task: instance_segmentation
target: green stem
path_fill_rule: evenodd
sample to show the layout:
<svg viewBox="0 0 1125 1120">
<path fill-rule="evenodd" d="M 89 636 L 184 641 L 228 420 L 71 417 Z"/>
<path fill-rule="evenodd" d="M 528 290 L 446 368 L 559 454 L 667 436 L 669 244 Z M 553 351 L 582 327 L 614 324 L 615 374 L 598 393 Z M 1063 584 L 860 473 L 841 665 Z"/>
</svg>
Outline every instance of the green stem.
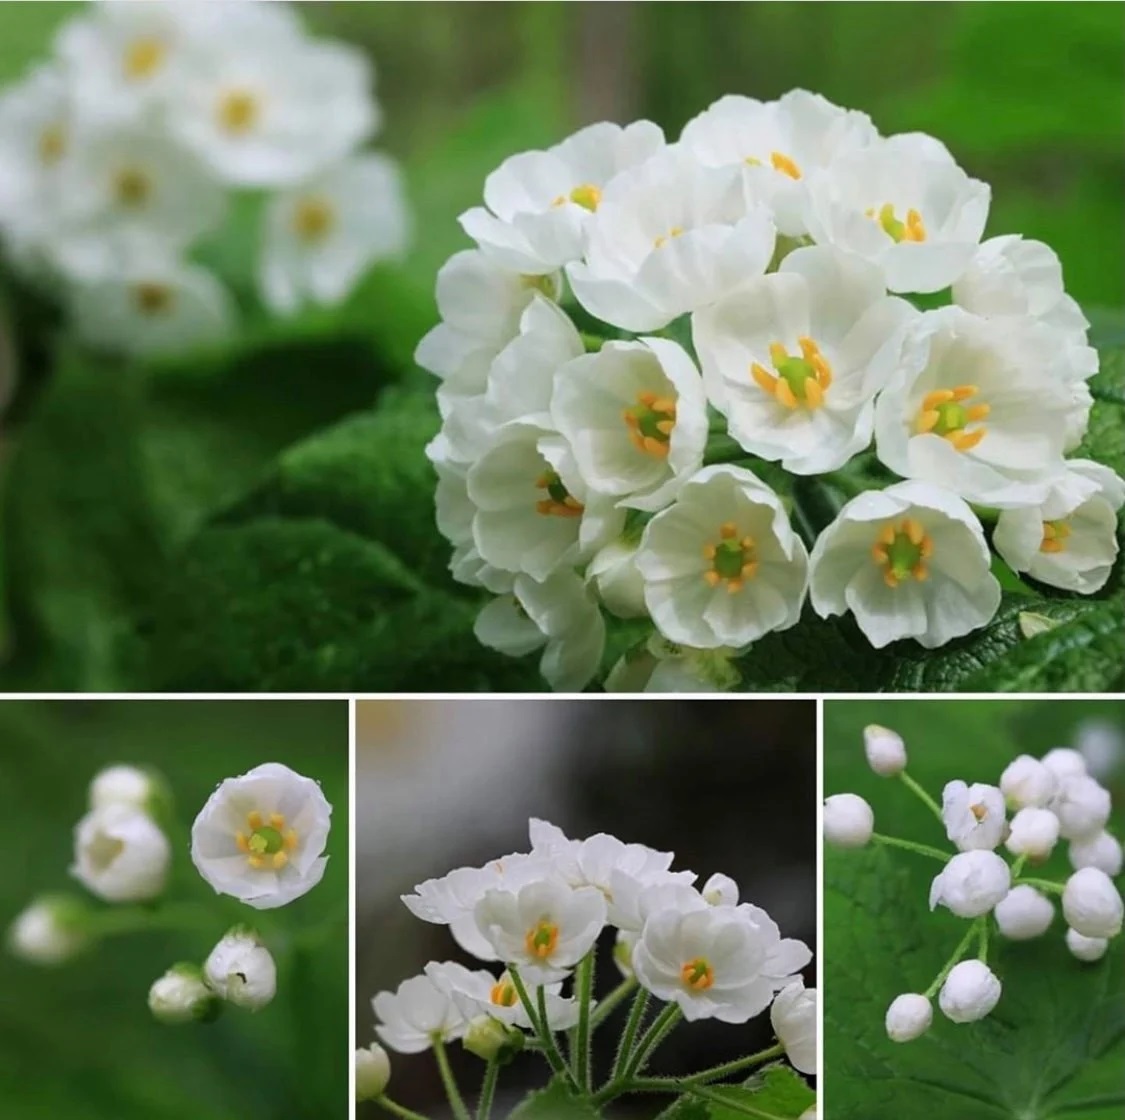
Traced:
<svg viewBox="0 0 1125 1120">
<path fill-rule="evenodd" d="M 433 1049 L 445 1091 L 454 1115 L 459 1120 L 471 1120 L 471 1116 L 458 1088 L 449 1063 L 444 1043 L 439 1032 L 432 1035 L 433 1043 Z"/>
<path fill-rule="evenodd" d="M 591 1017 L 591 1031 L 596 1030 L 609 1016 L 637 987 L 637 982 L 634 976 L 625 979 L 603 1000 L 598 1003 Z"/>
<path fill-rule="evenodd" d="M 1065 884 L 1053 882 L 1036 878 L 1021 878 L 1014 881 L 1013 885 L 1028 885 L 1040 890 L 1061 895 L 1065 890 Z"/>
<path fill-rule="evenodd" d="M 374 1097 L 373 1103 L 403 1120 L 428 1120 L 428 1118 L 401 1105 L 385 1096 Z"/>
<path fill-rule="evenodd" d="M 611 1081 L 619 1080 L 625 1069 L 631 1056 L 633 1046 L 648 1004 L 648 994 L 646 990 L 640 988 L 637 993 L 622 1035 L 611 1075 Z"/>
<path fill-rule="evenodd" d="M 654 1021 L 639 1041 L 625 1071 L 625 1077 L 630 1079 L 643 1071 L 648 1059 L 651 1055 L 682 1018 L 682 1011 L 678 1004 L 669 1004 Z"/>
<path fill-rule="evenodd" d="M 593 947 L 579 964 L 576 975 L 575 988 L 579 1002 L 579 1017 L 571 1057 L 575 1078 L 580 1088 L 590 1089 L 592 1075 L 590 1058 L 591 1018 L 590 1008 L 594 986 L 595 970 L 595 951 Z"/>
<path fill-rule="evenodd" d="M 949 854 L 933 847 L 915 842 L 888 836 L 881 834 L 873 833 L 872 840 L 885 845 L 896 847 L 933 858 L 946 863 L 952 858 Z"/>
<path fill-rule="evenodd" d="M 493 1059 L 487 1063 L 478 1103 L 477 1114 L 477 1120 L 489 1120 L 500 1067 L 497 1060 Z"/>
<path fill-rule="evenodd" d="M 898 775 L 904 784 L 922 801 L 933 814 L 944 829 L 944 821 L 941 809 L 934 800 L 919 783 L 904 770 Z"/>
<path fill-rule="evenodd" d="M 785 1052 L 782 1044 L 778 1044 L 755 1054 L 704 1070 L 687 1078 L 685 1083 L 702 1084 L 719 1079 L 763 1063 L 774 1058 L 783 1057 Z"/>
<path fill-rule="evenodd" d="M 536 1006 L 531 1000 L 518 970 L 513 964 L 508 967 L 508 974 L 531 1023 L 532 1028 L 539 1040 L 545 1058 L 555 1074 L 561 1075 L 573 1085 L 573 1078 L 561 1056 L 554 1038 L 549 1029 L 545 1014 L 541 1018 Z M 542 998 L 544 993 L 540 986 L 539 993 Z M 545 999 L 543 1005 L 545 1011 Z"/>
<path fill-rule="evenodd" d="M 961 960 L 973 940 L 979 936 L 979 929 L 982 919 L 977 917 L 971 924 L 964 937 L 931 985 L 924 994 L 927 999 L 931 999 L 939 990 L 956 964 Z"/>
<path fill-rule="evenodd" d="M 774 1113 L 770 1113 L 753 1107 L 742 1102 L 737 1102 L 716 1092 L 689 1083 L 685 1085 L 686 1090 L 692 1095 L 721 1105 L 726 1109 L 752 1117 L 756 1120 L 783 1120 L 783 1118 Z"/>
<path fill-rule="evenodd" d="M 977 921 L 980 921 L 978 959 L 987 964 L 987 959 L 990 933 L 988 916 L 987 915 Z"/>
<path fill-rule="evenodd" d="M 140 932 L 163 930 L 215 930 L 215 917 L 204 909 L 193 904 L 167 905 L 153 910 L 136 907 L 90 912 L 82 918 L 81 931 L 95 937 L 103 937 Z"/>
<path fill-rule="evenodd" d="M 539 1020 L 542 1030 L 541 1037 L 546 1051 L 554 1067 L 557 1063 L 558 1071 L 563 1073 L 575 1089 L 579 1089 L 579 1083 L 570 1073 L 556 1041 L 554 1034 L 550 1029 L 546 1003 L 546 986 L 540 985 L 537 989 L 537 1003 Z"/>
</svg>

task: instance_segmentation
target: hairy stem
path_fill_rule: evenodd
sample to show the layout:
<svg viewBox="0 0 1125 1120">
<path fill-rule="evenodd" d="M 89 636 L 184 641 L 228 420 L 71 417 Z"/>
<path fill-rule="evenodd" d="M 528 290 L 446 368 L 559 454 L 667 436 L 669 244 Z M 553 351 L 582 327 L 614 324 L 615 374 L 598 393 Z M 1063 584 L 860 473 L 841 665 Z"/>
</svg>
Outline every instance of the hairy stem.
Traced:
<svg viewBox="0 0 1125 1120">
<path fill-rule="evenodd" d="M 906 850 L 938 860 L 945 864 L 951 859 L 951 855 L 933 847 L 915 842 L 881 834 L 875 833 L 871 835 L 873 841 L 889 846 L 897 847 Z"/>
<path fill-rule="evenodd" d="M 704 1070 L 685 1079 L 687 1084 L 704 1084 L 734 1074 L 761 1064 L 772 1059 L 784 1056 L 784 1047 L 779 1043 L 774 1046 L 755 1054 Z"/>
<path fill-rule="evenodd" d="M 611 1080 L 617 1081 L 625 1071 L 631 1057 L 633 1046 L 646 1010 L 648 1002 L 648 993 L 643 989 L 638 989 L 628 1020 L 620 1040 L 618 1051 L 611 1075 Z"/>
<path fill-rule="evenodd" d="M 453 1113 L 457 1120 L 472 1120 L 469 1111 L 460 1093 L 451 1069 L 443 1040 L 436 1032 L 433 1036 L 433 1050 L 443 1085 Z"/>
<path fill-rule="evenodd" d="M 927 999 L 932 998 L 939 990 L 956 964 L 963 958 L 973 940 L 979 937 L 979 929 L 984 919 L 978 917 L 970 925 L 964 937 L 931 985 L 924 994 Z"/>
</svg>

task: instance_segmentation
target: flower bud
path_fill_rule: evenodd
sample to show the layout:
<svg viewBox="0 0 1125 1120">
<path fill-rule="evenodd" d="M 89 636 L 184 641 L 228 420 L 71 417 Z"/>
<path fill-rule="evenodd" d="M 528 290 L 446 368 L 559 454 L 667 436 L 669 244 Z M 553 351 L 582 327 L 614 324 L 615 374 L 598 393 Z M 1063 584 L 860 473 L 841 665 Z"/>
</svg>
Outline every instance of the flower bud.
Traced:
<svg viewBox="0 0 1125 1120">
<path fill-rule="evenodd" d="M 1109 833 L 1104 831 L 1094 837 L 1080 841 L 1073 841 L 1069 846 L 1068 855 L 1072 866 L 1077 870 L 1089 867 L 1097 868 L 1112 878 L 1120 874 L 1123 864 L 1123 851 L 1119 841 Z"/>
<path fill-rule="evenodd" d="M 1111 938 L 1121 931 L 1123 916 L 1123 903 L 1120 895 L 1107 875 L 1097 868 L 1089 867 L 1075 872 L 1067 881 L 1063 895 L 1063 912 L 1069 926 L 1084 936 L 1091 938 Z"/>
<path fill-rule="evenodd" d="M 618 540 L 607 545 L 594 555 L 587 570 L 587 578 L 594 581 L 601 600 L 609 611 L 620 618 L 635 618 L 646 617 L 648 612 L 644 600 L 644 582 L 636 563 L 637 545 Z"/>
<path fill-rule="evenodd" d="M 1006 821 L 1006 809 L 1003 795 L 997 787 L 976 783 L 971 786 L 960 780 L 948 782 L 943 790 L 942 815 L 948 838 L 962 851 L 995 849 L 1003 838 Z"/>
<path fill-rule="evenodd" d="M 1095 962 L 1099 960 L 1105 955 L 1109 943 L 1107 939 L 1087 937 L 1073 929 L 1068 929 L 1065 938 L 1068 949 L 1078 959 L 1085 962 Z"/>
<path fill-rule="evenodd" d="M 253 930 L 243 926 L 237 926 L 230 929 L 211 952 L 204 965 L 204 973 L 207 985 L 222 998 L 240 1007 L 255 1011 L 269 1004 L 276 994 L 276 967 L 272 956 Z"/>
<path fill-rule="evenodd" d="M 1087 776 L 1066 778 L 1050 807 L 1059 819 L 1061 837 L 1070 840 L 1082 840 L 1090 838 L 1103 831 L 1111 811 L 1111 797 L 1108 791 L 1093 779 Z"/>
<path fill-rule="evenodd" d="M 927 1031 L 932 1023 L 933 1012 L 930 1000 L 924 995 L 913 993 L 906 993 L 896 997 L 887 1009 L 885 1020 L 885 1027 L 888 1037 L 893 1041 L 901 1043 L 915 1039 Z"/>
<path fill-rule="evenodd" d="M 89 804 L 91 809 L 96 810 L 112 805 L 125 805 L 152 815 L 158 807 L 168 797 L 165 782 L 151 771 L 128 765 L 119 764 L 108 767 L 96 774 L 89 787 Z"/>
<path fill-rule="evenodd" d="M 634 976 L 632 964 L 633 953 L 640 935 L 619 929 L 613 951 L 613 959 L 616 966 L 624 978 L 628 979 Z"/>
<path fill-rule="evenodd" d="M 800 980 L 788 985 L 777 994 L 770 1009 L 770 1018 L 775 1034 L 782 1045 L 791 1064 L 799 1071 L 808 1074 L 815 1074 L 817 1063 L 818 1037 L 818 1014 L 816 989 L 805 989 Z"/>
<path fill-rule="evenodd" d="M 524 1042 L 523 1032 L 487 1015 L 480 1015 L 470 1020 L 462 1042 L 465 1049 L 485 1061 L 508 1060 L 522 1049 Z"/>
<path fill-rule="evenodd" d="M 1048 929 L 1054 916 L 1054 906 L 1048 898 L 1028 885 L 1016 885 L 995 907 L 994 913 L 1000 933 L 1011 940 L 1028 940 L 1041 936 Z"/>
<path fill-rule="evenodd" d="M 209 1021 L 217 1015 L 220 1009 L 220 1003 L 204 982 L 199 967 L 188 963 L 181 963 L 172 967 L 151 986 L 148 998 L 149 1008 L 158 1021 L 168 1024 Z"/>
<path fill-rule="evenodd" d="M 999 1001 L 1002 989 L 1000 981 L 981 960 L 966 960 L 956 965 L 949 974 L 939 994 L 939 1005 L 943 1013 L 953 1022 L 964 1023 L 980 1020 L 989 1014 Z"/>
<path fill-rule="evenodd" d="M 165 886 L 171 858 L 171 849 L 166 836 L 147 814 L 133 806 L 122 804 L 109 804 L 89 812 L 75 828 L 75 861 L 70 870 L 72 875 L 94 894 L 108 902 L 133 902 L 150 900 L 160 894 Z"/>
<path fill-rule="evenodd" d="M 863 732 L 865 752 L 868 763 L 874 772 L 885 777 L 895 776 L 903 771 L 907 764 L 907 756 L 903 739 L 898 733 L 878 725 L 867 725 Z"/>
<path fill-rule="evenodd" d="M 1001 857 L 990 851 L 969 851 L 954 856 L 934 879 L 931 888 L 929 902 L 931 911 L 939 904 L 944 905 L 953 913 L 962 918 L 974 918 L 989 912 L 1007 895 L 1010 887 L 1010 868 Z"/>
<path fill-rule="evenodd" d="M 382 1096 L 390 1080 L 391 1069 L 389 1056 L 384 1048 L 377 1043 L 372 1043 L 370 1047 L 356 1050 L 354 1056 L 356 1101 L 372 1100 Z"/>
<path fill-rule="evenodd" d="M 702 896 L 711 906 L 737 906 L 739 899 L 739 888 L 733 879 L 723 874 L 716 873 L 710 877 L 704 885 L 701 892 Z"/>
<path fill-rule="evenodd" d="M 1011 762 L 1002 773 L 999 786 L 1009 806 L 1016 809 L 1046 806 L 1056 791 L 1058 782 L 1054 773 L 1042 762 L 1029 755 L 1021 755 Z"/>
<path fill-rule="evenodd" d="M 1071 777 L 1085 776 L 1087 772 L 1085 760 L 1079 751 L 1070 748 L 1058 747 L 1049 751 L 1042 757 L 1041 761 L 1054 776 L 1059 784 Z"/>
<path fill-rule="evenodd" d="M 845 793 L 830 796 L 825 800 L 823 808 L 823 826 L 825 839 L 833 845 L 844 848 L 856 848 L 864 846 L 870 841 L 874 827 L 874 816 L 871 806 L 862 798 L 855 794 Z"/>
<path fill-rule="evenodd" d="M 1027 807 L 1018 811 L 1011 821 L 1009 837 L 1006 842 L 1007 849 L 1015 855 L 1025 855 L 1036 861 L 1045 860 L 1051 853 L 1059 838 L 1059 823 L 1055 814 L 1045 808 Z"/>
<path fill-rule="evenodd" d="M 8 932 L 7 944 L 10 952 L 15 956 L 28 962 L 43 965 L 57 965 L 65 962 L 84 951 L 90 940 L 81 930 L 81 919 L 86 909 L 80 900 L 62 896 L 39 898 L 15 918 Z"/>
</svg>

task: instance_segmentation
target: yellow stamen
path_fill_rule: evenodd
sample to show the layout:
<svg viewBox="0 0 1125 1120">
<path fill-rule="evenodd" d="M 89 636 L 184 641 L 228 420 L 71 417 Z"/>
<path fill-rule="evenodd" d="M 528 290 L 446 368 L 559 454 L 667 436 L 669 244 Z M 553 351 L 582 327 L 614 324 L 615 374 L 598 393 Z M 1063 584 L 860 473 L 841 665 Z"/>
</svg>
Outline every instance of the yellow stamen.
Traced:
<svg viewBox="0 0 1125 1120">
<path fill-rule="evenodd" d="M 310 195 L 302 198 L 295 205 L 292 216 L 291 227 L 295 235 L 305 242 L 313 243 L 323 240 L 336 225 L 336 211 L 334 206 L 328 199 L 318 195 Z"/>
<path fill-rule="evenodd" d="M 987 809 L 985 805 L 981 804 L 972 804 L 970 808 L 971 813 L 978 822 L 984 819 L 987 815 Z"/>
<path fill-rule="evenodd" d="M 789 157 L 779 152 L 775 151 L 771 153 L 770 160 L 772 167 L 777 171 L 795 180 L 799 180 L 802 176 L 801 170 L 795 162 Z"/>
<path fill-rule="evenodd" d="M 126 167 L 120 169 L 115 175 L 113 183 L 113 192 L 115 199 L 120 205 L 135 210 L 145 205 L 151 196 L 153 183 L 150 178 L 142 169 L 134 167 Z"/>
<path fill-rule="evenodd" d="M 966 452 L 976 447 L 984 438 L 987 433 L 986 429 L 982 427 L 972 432 L 954 432 L 947 435 L 946 439 L 959 451 Z"/>
<path fill-rule="evenodd" d="M 261 107 L 259 100 L 254 93 L 243 89 L 227 90 L 220 98 L 216 108 L 216 114 L 220 128 L 233 135 L 245 135 L 255 127 L 260 117 Z"/>
<path fill-rule="evenodd" d="M 926 394 L 914 423 L 915 433 L 919 435 L 931 433 L 947 440 L 956 450 L 964 452 L 971 450 L 981 442 L 987 433 L 987 427 L 981 426 L 971 431 L 967 430 L 967 425 L 980 422 L 989 416 L 991 409 L 989 404 L 981 402 L 966 407 L 964 403 L 979 393 L 979 388 L 971 383 L 932 391 Z"/>
<path fill-rule="evenodd" d="M 933 553 L 933 542 L 920 521 L 912 517 L 905 517 L 896 523 L 888 521 L 881 526 L 871 550 L 871 556 L 876 565 L 883 569 L 883 579 L 888 587 L 897 588 L 903 581 L 911 578 L 920 582 L 928 578 L 929 572 L 925 562 Z"/>
<path fill-rule="evenodd" d="M 39 160 L 46 166 L 52 166 L 59 161 L 65 153 L 66 147 L 66 133 L 61 125 L 55 124 L 44 128 L 40 134 L 37 148 Z"/>
<path fill-rule="evenodd" d="M 256 854 L 248 856 L 248 863 L 250 867 L 256 870 L 262 869 L 265 865 L 265 861 L 263 857 Z"/>
<path fill-rule="evenodd" d="M 157 315 L 167 312 L 172 306 L 174 302 L 174 292 L 171 287 L 157 282 L 139 282 L 132 286 L 133 301 L 138 311 L 145 315 Z"/>
<path fill-rule="evenodd" d="M 557 947 L 559 932 L 558 926 L 546 920 L 541 920 L 537 925 L 528 931 L 525 937 L 525 947 L 528 954 L 540 960 L 545 960 L 550 957 Z"/>
<path fill-rule="evenodd" d="M 1041 552 L 1055 554 L 1065 551 L 1067 538 L 1071 536 L 1071 526 L 1064 520 L 1056 520 L 1042 522 L 1042 539 L 1039 547 Z"/>
<path fill-rule="evenodd" d="M 122 73 L 127 80 L 136 81 L 152 77 L 162 66 L 167 54 L 167 47 L 161 40 L 149 37 L 143 37 L 132 41 L 126 48 L 122 60 Z"/>
<path fill-rule="evenodd" d="M 285 866 L 288 862 L 289 858 L 288 854 L 284 851 L 280 851 L 273 854 L 272 859 L 272 865 L 274 869 L 279 870 Z"/>
<path fill-rule="evenodd" d="M 570 201 L 590 211 L 596 211 L 601 199 L 601 189 L 591 184 L 583 184 L 573 189 L 569 194 Z"/>
<path fill-rule="evenodd" d="M 535 482 L 536 488 L 547 491 L 548 498 L 537 501 L 535 507 L 538 514 L 545 516 L 557 516 L 570 518 L 581 517 L 585 507 L 569 493 L 558 474 L 550 468 Z"/>
<path fill-rule="evenodd" d="M 798 408 L 798 402 L 793 390 L 787 381 L 779 379 L 775 393 L 776 399 L 785 407 L 791 410 Z"/>
<path fill-rule="evenodd" d="M 511 982 L 502 978 L 493 985 L 490 991 L 490 1003 L 497 1006 L 512 1007 L 517 1003 L 518 997 L 517 992 Z"/>
<path fill-rule="evenodd" d="M 235 835 L 236 844 L 240 851 L 244 853 L 249 853 L 250 849 L 248 843 L 245 833 L 238 831 Z"/>
<path fill-rule="evenodd" d="M 298 835 L 295 830 L 289 829 L 284 836 L 284 846 L 286 851 L 293 851 L 298 845 Z"/>
<path fill-rule="evenodd" d="M 658 249 L 663 247 L 671 239 L 681 236 L 684 231 L 682 227 L 678 226 L 672 226 L 667 235 L 661 235 L 654 239 L 654 247 Z"/>
<path fill-rule="evenodd" d="M 754 538 L 748 535 L 739 536 L 738 526 L 733 522 L 725 522 L 719 527 L 717 543 L 705 545 L 703 555 L 710 565 L 702 574 L 707 585 L 715 589 L 724 583 L 729 594 L 737 594 L 743 589 L 745 582 L 754 578 L 759 570 Z"/>
<path fill-rule="evenodd" d="M 885 203 L 878 210 L 877 215 L 874 208 L 868 208 L 865 212 L 868 217 L 877 221 L 888 236 L 897 243 L 905 242 L 924 242 L 927 236 L 922 216 L 918 210 L 912 208 L 907 210 L 905 221 L 897 220 L 893 204 Z"/>
<path fill-rule="evenodd" d="M 697 958 L 684 963 L 681 969 L 681 978 L 685 986 L 696 991 L 706 991 L 713 986 L 715 978 L 713 968 L 705 958 Z"/>
<path fill-rule="evenodd" d="M 643 391 L 637 395 L 637 404 L 623 411 L 623 419 L 629 430 L 630 438 L 635 447 L 646 454 L 659 458 L 666 458 L 670 450 L 670 438 L 675 426 L 676 414 L 676 400 L 670 397 L 658 397 L 653 391 Z"/>
<path fill-rule="evenodd" d="M 776 376 L 760 363 L 752 363 L 750 369 L 751 376 L 759 388 L 770 395 L 784 408 L 794 410 L 801 406 L 813 410 L 823 406 L 825 395 L 833 380 L 831 367 L 812 338 L 802 335 L 798 339 L 801 357 L 791 356 L 783 343 L 777 342 L 769 343 L 770 360 L 776 371 Z"/>
<path fill-rule="evenodd" d="M 247 823 L 251 830 L 256 830 L 261 828 L 264 822 L 261 813 L 255 810 L 247 814 Z"/>
</svg>

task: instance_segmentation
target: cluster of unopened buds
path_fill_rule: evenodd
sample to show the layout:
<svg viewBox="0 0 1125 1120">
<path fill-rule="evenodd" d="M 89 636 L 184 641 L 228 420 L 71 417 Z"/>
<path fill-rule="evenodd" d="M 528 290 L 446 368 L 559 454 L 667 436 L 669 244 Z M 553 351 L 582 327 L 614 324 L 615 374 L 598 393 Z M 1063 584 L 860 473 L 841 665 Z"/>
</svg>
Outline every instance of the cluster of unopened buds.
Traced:
<svg viewBox="0 0 1125 1120">
<path fill-rule="evenodd" d="M 828 796 L 823 809 L 824 839 L 838 847 L 857 848 L 873 843 L 905 849 L 940 861 L 944 866 L 931 883 L 929 909 L 941 906 L 971 922 L 962 940 L 926 992 L 898 994 L 887 1010 L 885 1024 L 888 1036 L 899 1043 L 917 1038 L 929 1029 L 933 1014 L 931 1001 L 936 993 L 942 1014 L 955 1023 L 974 1022 L 990 1014 L 1002 996 L 1002 983 L 987 963 L 992 929 L 1008 940 L 1029 940 L 1046 934 L 1056 918 L 1052 896 L 1060 896 L 1068 949 L 1080 962 L 1098 962 L 1122 928 L 1124 902 L 1112 879 L 1123 871 L 1122 844 L 1105 829 L 1111 813 L 1111 794 L 1089 774 L 1083 754 L 1066 746 L 1052 749 L 1040 759 L 1021 754 L 1004 769 L 997 786 L 954 780 L 945 785 L 940 807 L 906 771 L 907 756 L 902 738 L 889 729 L 872 725 L 865 730 L 866 757 L 877 774 L 901 780 L 938 819 L 957 853 L 874 832 L 874 812 L 866 800 L 850 792 Z M 1045 862 L 1060 841 L 1066 841 L 1072 874 L 1063 882 L 1027 875 L 1027 870 Z"/>
<path fill-rule="evenodd" d="M 149 930 L 209 927 L 215 919 L 187 904 L 163 900 L 174 854 L 165 827 L 172 819 L 172 799 L 165 779 L 150 771 L 124 764 L 102 770 L 89 788 L 89 811 L 76 825 L 73 876 L 95 897 L 115 907 L 97 909 L 78 896 L 46 896 L 36 901 L 14 920 L 7 939 L 11 953 L 34 964 L 57 966 L 91 950 L 106 937 Z M 301 896 L 320 881 L 327 861 L 323 854 L 329 830 L 331 809 L 317 783 L 282 765 L 270 762 L 220 784 L 198 815 L 191 831 L 191 858 L 200 875 L 215 891 L 257 909 L 277 908 Z M 147 1001 L 154 1016 L 163 1023 L 207 1022 L 216 1018 L 225 1003 L 254 1011 L 266 1006 L 276 994 L 277 970 L 272 954 L 252 928 L 239 924 L 229 929 L 202 963 L 178 962 L 152 984 Z"/>
<path fill-rule="evenodd" d="M 440 378 L 441 432 L 428 449 L 438 474 L 437 523 L 454 547 L 455 578 L 495 594 L 476 624 L 480 641 L 514 657 L 542 650 L 541 673 L 558 690 L 581 688 L 596 676 L 604 652 L 606 610 L 617 617 L 650 619 L 653 638 L 610 674 L 610 688 L 728 687 L 738 679 L 728 659 L 769 632 L 796 625 L 807 599 L 821 617 L 850 613 L 873 647 L 908 638 L 933 648 L 987 624 L 1002 598 L 981 516 L 996 522 L 990 543 L 1013 570 L 1083 595 L 1103 586 L 1117 553 L 1116 511 L 1125 499 L 1125 484 L 1102 464 L 1071 458 L 1087 427 L 1097 355 L 1087 344 L 1087 321 L 1064 288 L 1059 260 L 1048 246 L 1008 234 L 983 241 L 991 189 L 962 170 L 939 140 L 917 133 L 881 137 L 868 117 L 797 89 L 772 102 L 725 96 L 688 123 L 674 144 L 651 122 L 592 124 L 550 149 L 513 155 L 485 180 L 484 203 L 460 217 L 476 248 L 454 254 L 437 276 L 440 323 L 420 342 L 416 360 Z M 850 498 L 823 531 L 790 520 L 793 476 L 828 476 L 858 459 L 861 469 L 832 476 Z"/>
<path fill-rule="evenodd" d="M 474 970 L 453 961 L 429 963 L 423 972 L 373 1000 L 381 1043 L 356 1053 L 357 1094 L 403 1116 L 401 1106 L 385 1097 L 391 1067 L 384 1046 L 406 1055 L 433 1049 L 455 1116 L 469 1115 L 446 1059 L 445 1044 L 455 1040 L 487 1063 L 477 1116 L 487 1119 L 500 1067 L 522 1050 L 535 1050 L 572 1092 L 602 1104 L 636 1090 L 708 1098 L 714 1083 L 786 1055 L 797 1071 L 816 1072 L 818 1015 L 815 989 L 805 989 L 800 973 L 811 961 L 810 949 L 800 941 L 784 938 L 764 910 L 740 901 L 736 883 L 717 874 L 697 889 L 693 872 L 670 870 L 674 856 L 604 834 L 574 841 L 546 821 L 530 821 L 531 852 L 509 855 L 478 868 L 461 868 L 420 884 L 402 901 L 421 920 L 447 927 L 462 950 L 491 967 Z M 779 1043 L 767 1050 L 688 1077 L 654 1078 L 644 1074 L 652 1054 L 679 1022 L 712 1018 L 737 1025 L 768 1011 Z M 633 1000 L 611 1074 L 597 1087 L 591 1061 L 591 1036 L 630 996 Z M 596 946 L 606 928 L 617 930 L 613 959 L 623 979 L 599 1003 L 594 1000 Z M 665 1005 L 646 1025 L 647 1009 L 653 996 Z M 568 1031 L 567 1053 L 555 1035 Z"/>
<path fill-rule="evenodd" d="M 261 301 L 276 314 L 287 314 L 307 303 L 332 304 L 342 300 L 373 261 L 401 252 L 407 237 L 407 214 L 398 168 L 384 155 L 359 150 L 377 131 L 381 111 L 371 95 L 371 69 L 362 54 L 342 44 L 310 39 L 289 4 L 230 0 L 222 4 L 178 2 L 103 2 L 67 21 L 55 40 L 53 57 L 0 97 L 0 230 L 8 262 L 34 284 L 63 298 L 80 335 L 91 345 L 115 350 L 168 351 L 219 338 L 232 329 L 236 303 L 222 280 L 191 253 L 224 226 L 235 191 L 240 212 L 261 202 L 256 282 Z"/>
</svg>

